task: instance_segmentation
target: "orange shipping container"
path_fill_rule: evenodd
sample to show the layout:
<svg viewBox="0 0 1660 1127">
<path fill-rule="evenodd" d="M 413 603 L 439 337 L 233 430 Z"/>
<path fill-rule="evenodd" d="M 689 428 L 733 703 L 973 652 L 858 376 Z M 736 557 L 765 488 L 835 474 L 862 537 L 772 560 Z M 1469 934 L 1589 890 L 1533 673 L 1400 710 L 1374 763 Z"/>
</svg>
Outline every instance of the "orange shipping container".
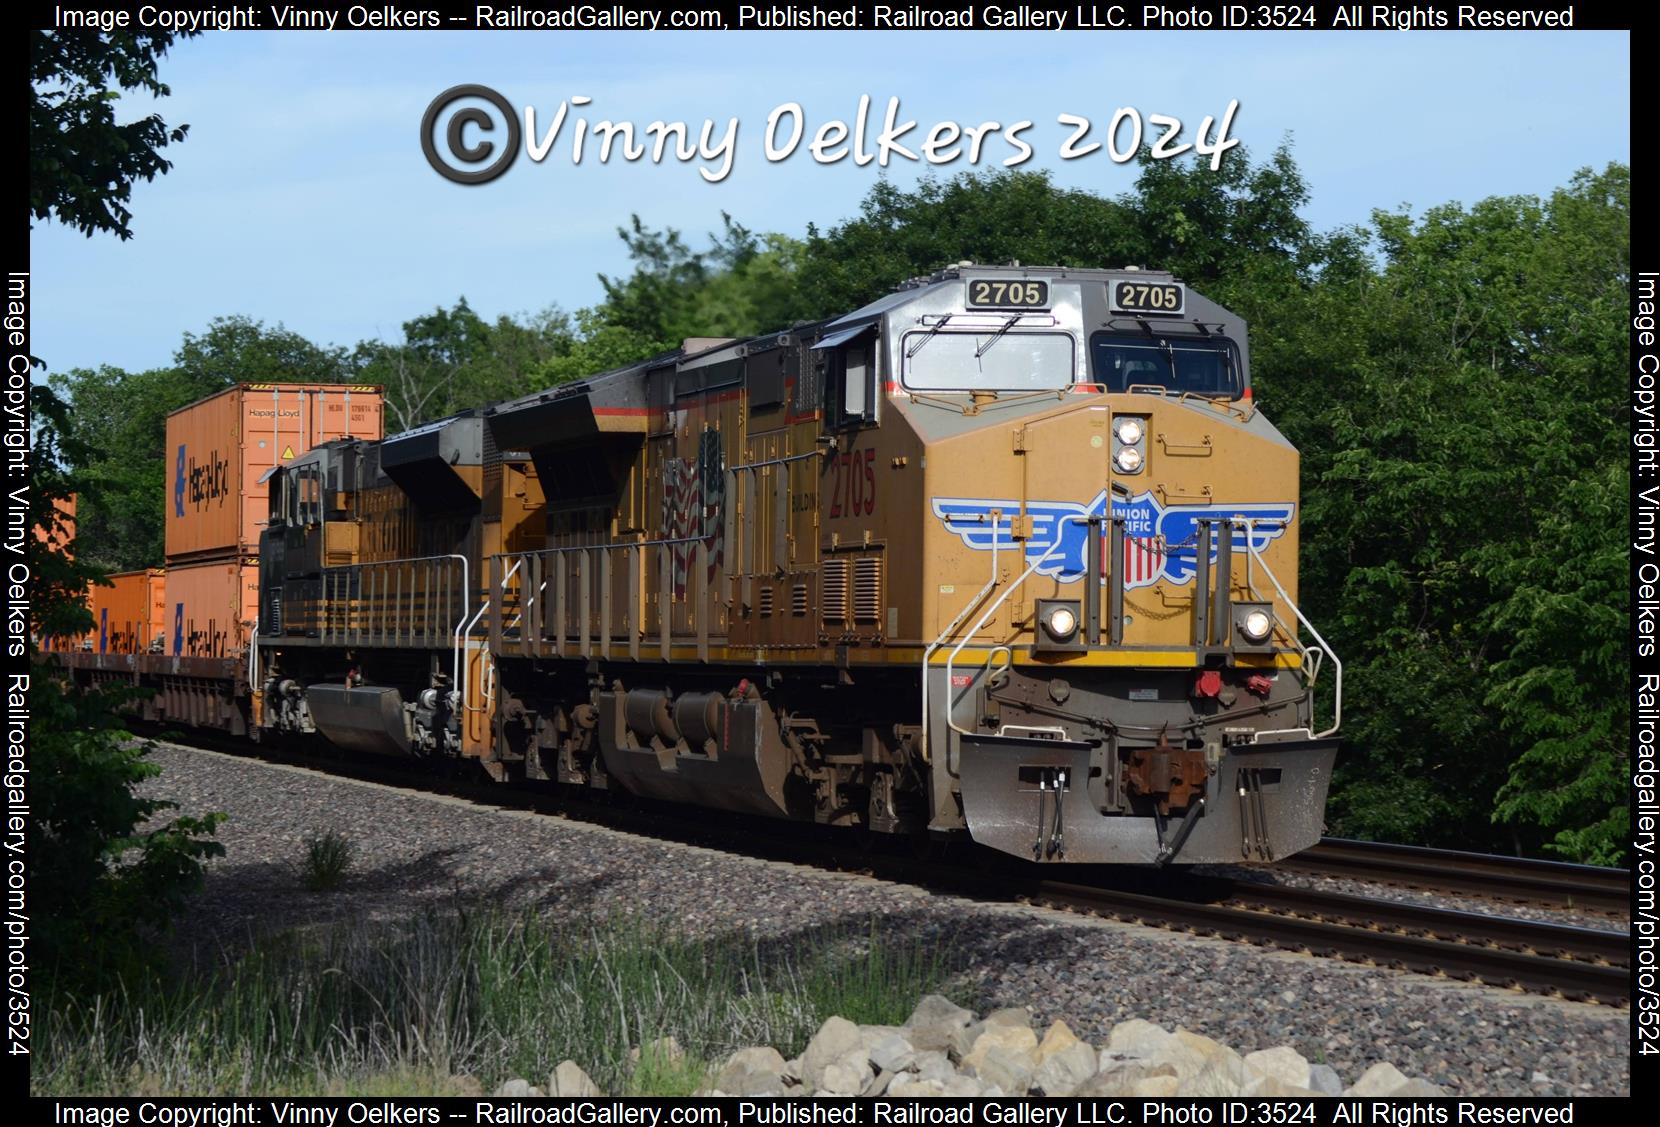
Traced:
<svg viewBox="0 0 1660 1127">
<path fill-rule="evenodd" d="M 378 441 L 383 431 L 381 389 L 370 385 L 300 384 L 241 384 L 168 415 L 167 446 L 173 458 L 164 543 L 169 562 L 257 553 L 259 536 L 268 520 L 268 490 L 259 480 L 274 466 L 284 464 L 322 442 L 349 436 Z"/>
<path fill-rule="evenodd" d="M 89 649 L 96 653 L 129 654 L 150 652 L 154 643 L 162 639 L 165 621 L 164 572 L 159 568 L 111 574 L 112 587 L 93 585 L 90 589 L 90 606 L 95 624 Z"/>
<path fill-rule="evenodd" d="M 249 635 L 258 615 L 259 571 L 256 559 L 237 560 L 170 566 L 166 572 L 165 614 L 166 618 L 165 654 L 177 656 L 223 658 L 245 654 Z"/>
</svg>

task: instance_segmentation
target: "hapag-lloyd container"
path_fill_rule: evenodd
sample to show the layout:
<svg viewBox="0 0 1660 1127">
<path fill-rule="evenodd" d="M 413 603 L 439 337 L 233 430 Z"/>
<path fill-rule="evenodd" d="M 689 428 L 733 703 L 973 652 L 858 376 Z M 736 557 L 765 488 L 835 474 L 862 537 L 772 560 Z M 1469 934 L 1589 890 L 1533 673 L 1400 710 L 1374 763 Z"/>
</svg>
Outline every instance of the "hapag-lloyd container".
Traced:
<svg viewBox="0 0 1660 1127">
<path fill-rule="evenodd" d="M 381 388 L 375 386 L 307 383 L 238 385 L 168 415 L 167 444 L 170 459 L 165 544 L 168 563 L 257 553 L 259 536 L 268 519 L 268 492 L 259 479 L 271 469 L 326 441 L 349 436 L 377 440 L 383 433 Z"/>
<path fill-rule="evenodd" d="M 88 647 L 93 653 L 140 654 L 150 652 L 154 644 L 164 640 L 165 608 L 165 574 L 160 568 L 110 574 L 111 586 L 91 585 L 89 593 L 89 605 L 95 623 Z"/>
<path fill-rule="evenodd" d="M 169 566 L 166 573 L 164 653 L 171 656 L 210 658 L 237 657 L 246 652 L 250 630 L 257 620 L 259 572 L 257 558 L 238 558 L 234 560 Z"/>
</svg>

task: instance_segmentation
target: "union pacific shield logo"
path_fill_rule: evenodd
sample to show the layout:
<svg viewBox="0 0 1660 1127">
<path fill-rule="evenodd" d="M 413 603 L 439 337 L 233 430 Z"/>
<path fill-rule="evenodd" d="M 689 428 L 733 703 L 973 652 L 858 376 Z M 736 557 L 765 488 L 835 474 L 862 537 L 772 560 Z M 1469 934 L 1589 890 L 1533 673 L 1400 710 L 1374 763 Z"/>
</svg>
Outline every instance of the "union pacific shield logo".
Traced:
<svg viewBox="0 0 1660 1127">
<path fill-rule="evenodd" d="M 1128 590 L 1161 582 L 1190 584 L 1196 574 L 1199 521 L 1237 519 L 1252 522 L 1249 527 L 1230 525 L 1233 551 L 1243 556 L 1248 546 L 1260 551 L 1283 534 L 1295 514 L 1295 505 L 1289 502 L 1165 507 L 1148 491 L 1133 497 L 1111 499 L 1112 514 L 1124 520 L 1124 554 L 1119 564 Z M 1085 575 L 1087 525 L 1080 518 L 1105 514 L 1109 495 L 1104 489 L 1089 503 L 1029 501 L 1025 510 L 1032 521 L 1033 535 L 1024 542 L 1013 539 L 1010 521 L 1021 512 L 1018 500 L 970 498 L 934 498 L 931 504 L 935 516 L 968 547 L 980 551 L 1022 551 L 1027 566 L 1043 561 L 1036 571 L 1064 582 L 1074 582 Z M 1215 561 L 1220 541 L 1220 531 L 1212 537 L 1211 562 Z M 1103 546 L 1103 573 L 1111 568 Z"/>
</svg>

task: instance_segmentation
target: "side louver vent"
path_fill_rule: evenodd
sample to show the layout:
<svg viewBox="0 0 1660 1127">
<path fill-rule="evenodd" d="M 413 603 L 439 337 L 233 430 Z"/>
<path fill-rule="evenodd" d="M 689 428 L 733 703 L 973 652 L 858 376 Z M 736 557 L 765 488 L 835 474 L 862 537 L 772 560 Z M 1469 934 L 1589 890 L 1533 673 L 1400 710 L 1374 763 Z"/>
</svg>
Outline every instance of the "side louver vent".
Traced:
<svg viewBox="0 0 1660 1127">
<path fill-rule="evenodd" d="M 853 592 L 853 607 L 855 621 L 861 624 L 874 624 L 879 621 L 882 598 L 883 563 L 880 556 L 859 557 L 854 563 Z"/>
<path fill-rule="evenodd" d="M 847 621 L 848 603 L 848 560 L 844 558 L 826 559 L 821 566 L 823 619 L 828 623 L 841 623 Z"/>
</svg>

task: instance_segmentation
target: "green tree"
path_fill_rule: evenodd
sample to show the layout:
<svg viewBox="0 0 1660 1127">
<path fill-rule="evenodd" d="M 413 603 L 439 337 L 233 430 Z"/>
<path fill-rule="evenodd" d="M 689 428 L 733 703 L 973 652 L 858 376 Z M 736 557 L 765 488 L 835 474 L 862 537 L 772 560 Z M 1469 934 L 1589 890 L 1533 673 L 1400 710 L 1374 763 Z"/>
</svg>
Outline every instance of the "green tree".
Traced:
<svg viewBox="0 0 1660 1127">
<path fill-rule="evenodd" d="M 1342 262 L 1295 309 L 1302 326 L 1267 354 L 1276 387 L 1316 386 L 1318 398 L 1292 393 L 1292 410 L 1274 414 L 1304 451 L 1304 592 L 1349 665 L 1349 745 L 1332 804 L 1333 823 L 1342 833 L 1472 847 L 1546 848 L 1577 860 L 1616 861 L 1627 839 L 1623 776 L 1629 756 L 1620 694 L 1629 672 L 1624 640 L 1630 611 L 1623 578 L 1627 506 L 1622 379 L 1628 358 L 1623 316 L 1629 273 L 1629 171 L 1615 164 L 1599 174 L 1583 173 L 1548 199 L 1508 197 L 1434 208 L 1421 216 L 1377 213 L 1370 232 L 1383 262 L 1370 276 Z"/>
<path fill-rule="evenodd" d="M 966 173 L 947 180 L 926 178 L 908 192 L 883 179 L 873 186 L 862 202 L 857 216 L 824 230 L 809 224 L 801 276 L 806 308 L 814 318 L 848 312 L 891 291 L 899 282 L 963 260 L 990 263 L 1019 261 L 1033 264 L 1094 266 L 1124 263 L 1132 243 L 1129 217 L 1121 205 L 1087 192 L 1056 187 L 1047 172 L 998 172 L 983 174 Z"/>
<path fill-rule="evenodd" d="M 52 377 L 51 386 L 71 401 L 75 410 L 75 429 L 83 439 L 75 456 L 81 460 L 73 466 L 78 493 L 77 550 L 84 561 L 117 571 L 159 565 L 164 556 L 165 420 L 168 412 L 194 397 L 172 368 L 130 373 L 108 365 L 95 369 L 76 369 Z"/>
<path fill-rule="evenodd" d="M 1252 163 L 1242 147 L 1230 153 L 1215 172 L 1204 159 L 1155 160 L 1144 150 L 1134 191 L 1117 200 L 1127 219 L 1126 244 L 1117 249 L 1127 260 L 1172 272 L 1211 297 L 1227 302 L 1260 284 L 1265 276 L 1308 278 L 1307 270 L 1315 265 L 1322 246 L 1298 211 L 1308 203 L 1309 191 L 1286 142 L 1261 163 Z"/>
<path fill-rule="evenodd" d="M 599 305 L 579 311 L 566 324 L 567 333 L 538 371 L 542 387 L 587 376 L 678 348 L 688 337 L 740 337 L 788 327 L 812 316 L 799 287 L 803 244 L 780 234 L 758 235 L 723 214 L 721 231 L 709 234 L 706 248 L 695 251 L 675 229 L 648 229 L 637 215 L 620 232 L 634 268 L 626 278 L 599 278 L 607 296 Z"/>
<path fill-rule="evenodd" d="M 551 308 L 521 321 L 503 314 L 492 323 L 479 316 L 462 296 L 451 309 L 440 308 L 405 322 L 401 342 L 363 341 L 352 354 L 357 379 L 385 387 L 388 433 L 395 433 L 467 408 L 520 395 L 543 386 L 542 369 L 547 362 L 571 345 L 570 321 L 562 312 Z"/>
<path fill-rule="evenodd" d="M 81 692 L 33 653 L 29 683 L 31 791 L 34 839 L 27 856 L 35 966 L 54 988 L 71 991 L 107 988 L 126 974 L 160 965 L 153 936 L 166 928 L 186 896 L 200 883 L 202 861 L 224 852 L 211 836 L 224 815 L 166 817 L 176 804 L 138 795 L 137 786 L 160 770 L 146 759 L 150 745 L 137 743 L 121 726 L 116 710 L 125 698 L 122 689 Z M 30 625 L 32 638 L 69 638 L 83 633 L 93 625 L 84 600 L 88 583 L 103 581 L 96 566 L 61 549 L 67 537 L 59 505 L 74 493 L 75 481 L 62 469 L 66 462 L 89 459 L 72 429 L 69 408 L 45 385 L 31 388 L 35 464 L 29 495 L 29 521 L 47 535 L 31 554 Z"/>
<path fill-rule="evenodd" d="M 281 323 L 269 328 L 261 321 L 238 315 L 215 317 L 200 336 L 187 332 L 174 356 L 174 367 L 183 386 L 193 393 L 189 402 L 242 382 L 304 382 L 337 383 L 355 378 L 345 348 L 318 345 Z"/>
<path fill-rule="evenodd" d="M 801 244 L 782 235 L 759 236 L 722 213 L 722 230 L 709 234 L 707 249 L 695 252 L 673 228 L 657 231 L 646 228 L 638 216 L 617 232 L 627 246 L 634 269 L 627 278 L 599 277 L 607 295 L 600 308 L 606 322 L 655 344 L 654 352 L 678 346 L 683 338 L 694 336 L 743 336 L 787 327 L 808 316 L 796 290 Z"/>
<path fill-rule="evenodd" d="M 106 231 L 126 240 L 132 237 L 128 204 L 135 181 L 150 180 L 172 168 L 160 150 L 184 139 L 188 126 L 169 128 L 157 113 L 124 123 L 117 123 L 115 109 L 121 90 L 139 90 L 153 97 L 166 97 L 171 90 L 157 78 L 158 61 L 174 41 L 197 33 L 57 29 L 29 31 L 31 73 L 29 210 L 35 220 L 55 219 L 88 235 Z"/>
</svg>

